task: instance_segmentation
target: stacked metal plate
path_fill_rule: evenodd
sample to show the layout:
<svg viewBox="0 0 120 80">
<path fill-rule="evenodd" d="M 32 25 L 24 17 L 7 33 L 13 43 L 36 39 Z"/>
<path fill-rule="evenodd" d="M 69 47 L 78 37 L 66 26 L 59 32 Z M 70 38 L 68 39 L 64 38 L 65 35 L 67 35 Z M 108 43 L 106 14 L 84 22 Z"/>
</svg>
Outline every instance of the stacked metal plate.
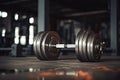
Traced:
<svg viewBox="0 0 120 80">
<path fill-rule="evenodd" d="M 93 32 L 85 31 L 80 31 L 77 36 L 75 44 L 76 45 L 75 49 L 77 58 L 81 61 L 99 61 L 102 53 L 102 47 L 100 39 L 98 35 L 99 34 L 94 34 Z"/>
<path fill-rule="evenodd" d="M 48 31 L 50 32 L 41 32 L 37 34 L 34 40 L 34 42 L 33 46 L 34 52 L 37 58 L 41 60 L 54 60 L 58 59 L 60 52 L 60 50 L 55 47 L 55 45 L 60 43 L 61 40 L 59 36 L 56 32 L 52 31 Z"/>
</svg>

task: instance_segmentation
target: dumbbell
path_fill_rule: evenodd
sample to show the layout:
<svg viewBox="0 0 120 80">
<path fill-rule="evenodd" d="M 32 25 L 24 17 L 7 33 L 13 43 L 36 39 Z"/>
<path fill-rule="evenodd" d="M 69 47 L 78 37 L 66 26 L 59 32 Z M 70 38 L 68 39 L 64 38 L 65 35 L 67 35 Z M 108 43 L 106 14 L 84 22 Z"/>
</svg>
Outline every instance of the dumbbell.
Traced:
<svg viewBox="0 0 120 80">
<path fill-rule="evenodd" d="M 41 60 L 54 60 L 58 59 L 61 49 L 68 48 L 72 48 L 70 49 L 74 48 L 75 50 L 76 57 L 81 61 L 99 61 L 101 57 L 101 55 L 103 52 L 103 45 L 100 39 L 98 34 L 94 34 L 93 32 L 83 30 L 83 31 L 81 30 L 77 35 L 76 39 L 75 44 L 61 44 L 61 40 L 59 34 L 57 32 L 53 31 L 44 32 L 40 32 L 35 36 L 33 44 L 33 50 L 37 58 Z"/>
</svg>

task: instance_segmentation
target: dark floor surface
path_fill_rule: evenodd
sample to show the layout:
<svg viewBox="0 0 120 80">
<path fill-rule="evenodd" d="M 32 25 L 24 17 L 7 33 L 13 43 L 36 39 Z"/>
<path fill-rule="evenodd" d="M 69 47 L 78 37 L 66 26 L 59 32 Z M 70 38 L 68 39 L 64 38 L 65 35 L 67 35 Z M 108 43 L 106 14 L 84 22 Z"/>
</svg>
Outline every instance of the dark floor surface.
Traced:
<svg viewBox="0 0 120 80">
<path fill-rule="evenodd" d="M 65 58 L 65 57 L 58 59 L 60 60 L 52 61 L 41 61 L 39 60 L 35 57 L 4 57 L 0 57 L 0 80 L 120 80 L 120 57 L 103 57 L 100 62 L 81 62 L 79 61 L 75 58 Z"/>
</svg>

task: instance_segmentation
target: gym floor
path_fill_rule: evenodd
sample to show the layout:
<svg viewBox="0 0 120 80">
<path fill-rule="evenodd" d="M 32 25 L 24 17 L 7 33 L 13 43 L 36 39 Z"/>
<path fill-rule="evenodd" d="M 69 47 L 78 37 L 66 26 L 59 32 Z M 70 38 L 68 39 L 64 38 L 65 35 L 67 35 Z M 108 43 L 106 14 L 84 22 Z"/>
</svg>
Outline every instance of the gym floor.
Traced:
<svg viewBox="0 0 120 80">
<path fill-rule="evenodd" d="M 101 61 L 99 62 L 81 62 L 79 61 L 74 57 L 70 55 L 71 56 L 68 56 L 60 57 L 59 60 L 51 61 L 41 61 L 37 59 L 37 58 L 33 56 L 29 57 L 0 57 L 0 80 L 120 80 L 120 57 L 102 57 Z"/>
</svg>

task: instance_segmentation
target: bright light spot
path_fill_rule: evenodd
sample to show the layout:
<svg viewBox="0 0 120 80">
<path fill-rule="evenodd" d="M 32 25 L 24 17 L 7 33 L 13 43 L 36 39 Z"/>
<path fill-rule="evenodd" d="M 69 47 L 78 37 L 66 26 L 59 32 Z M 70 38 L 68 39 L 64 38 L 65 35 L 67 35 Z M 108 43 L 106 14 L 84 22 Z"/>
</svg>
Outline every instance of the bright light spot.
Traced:
<svg viewBox="0 0 120 80">
<path fill-rule="evenodd" d="M 74 71 L 72 72 L 67 72 L 66 75 L 71 75 L 75 76 L 76 74 Z"/>
<path fill-rule="evenodd" d="M 19 27 L 16 27 L 15 30 L 15 37 L 19 37 Z"/>
<path fill-rule="evenodd" d="M 34 35 L 34 27 L 35 26 L 31 25 L 29 27 L 29 33 L 30 35 Z"/>
<path fill-rule="evenodd" d="M 15 68 L 14 70 L 16 74 L 17 72 L 18 74 L 19 70 Z"/>
<path fill-rule="evenodd" d="M 14 42 L 15 44 L 19 44 L 19 27 L 16 27 L 15 30 L 15 35 Z"/>
<path fill-rule="evenodd" d="M 8 16 L 8 13 L 6 12 L 2 12 L 1 15 L 4 19 L 5 18 Z"/>
<path fill-rule="evenodd" d="M 29 19 L 29 23 L 32 23 L 30 24 L 34 23 L 34 17 L 30 17 Z"/>
<path fill-rule="evenodd" d="M 19 44 L 19 37 L 15 37 L 14 39 L 14 43 L 17 44 Z"/>
<path fill-rule="evenodd" d="M 2 37 L 5 37 L 6 29 L 3 29 L 2 32 Z"/>
<path fill-rule="evenodd" d="M 21 36 L 20 39 L 20 44 L 22 45 L 26 45 L 26 36 Z"/>
<path fill-rule="evenodd" d="M 29 38 L 29 45 L 32 45 L 33 43 L 33 38 Z"/>
<path fill-rule="evenodd" d="M 33 44 L 34 32 L 34 26 L 32 25 L 30 25 L 29 30 L 29 45 L 32 45 Z"/>
<path fill-rule="evenodd" d="M 33 72 L 33 68 L 29 68 L 29 72 Z"/>
<path fill-rule="evenodd" d="M 17 13 L 14 15 L 15 20 L 18 20 L 19 16 Z"/>
</svg>

